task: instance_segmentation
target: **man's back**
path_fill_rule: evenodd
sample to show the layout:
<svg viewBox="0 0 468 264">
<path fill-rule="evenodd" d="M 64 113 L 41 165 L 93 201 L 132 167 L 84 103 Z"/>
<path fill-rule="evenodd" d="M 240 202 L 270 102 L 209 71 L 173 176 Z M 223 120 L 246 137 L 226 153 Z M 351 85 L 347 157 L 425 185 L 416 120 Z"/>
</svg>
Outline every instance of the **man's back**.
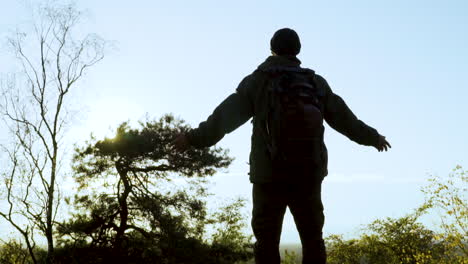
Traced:
<svg viewBox="0 0 468 264">
<path fill-rule="evenodd" d="M 252 191 L 253 208 L 252 213 L 252 227 L 256 240 L 254 251 L 256 264 L 280 264 L 279 246 L 283 217 L 288 206 L 294 218 L 301 239 L 303 252 L 303 264 L 309 263 L 320 264 L 326 263 L 325 245 L 322 236 L 322 230 L 324 222 L 323 206 L 321 199 L 321 182 L 327 174 L 327 150 L 322 138 L 319 149 L 320 164 L 313 166 L 307 163 L 297 166 L 291 166 L 286 170 L 279 170 L 271 148 L 271 139 L 265 134 L 272 104 L 268 101 L 272 98 L 267 92 L 272 80 L 268 70 L 276 67 L 300 69 L 301 62 L 296 57 L 300 50 L 300 41 L 296 32 L 290 29 L 281 29 L 275 33 L 270 43 L 273 56 L 268 57 L 254 72 L 243 79 L 234 93 L 227 97 L 204 122 L 188 133 L 179 135 L 174 141 L 175 149 L 182 151 L 190 146 L 199 148 L 212 146 L 222 138 L 252 118 L 253 127 L 250 158 L 250 180 L 253 184 Z M 377 131 L 358 119 L 339 96 L 333 93 L 325 79 L 309 70 L 312 75 L 315 92 L 320 95 L 320 112 L 324 119 L 331 127 L 359 144 L 377 147 L 378 151 L 386 150 L 390 145 Z M 324 128 L 322 123 L 322 136 Z"/>
<path fill-rule="evenodd" d="M 188 136 L 191 145 L 197 147 L 205 147 L 213 145 L 223 138 L 225 134 L 229 133 L 252 118 L 253 127 L 250 158 L 250 182 L 255 183 L 262 183 L 286 180 L 279 175 L 275 175 L 273 171 L 273 163 L 268 148 L 267 141 L 262 130 L 267 118 L 268 104 L 267 90 L 269 78 L 266 72 L 269 68 L 281 66 L 286 67 L 300 67 L 301 61 L 294 56 L 270 56 L 251 74 L 242 80 L 235 92 L 222 102 L 205 122 L 200 123 L 199 127 L 191 131 Z M 371 146 L 377 146 L 379 142 L 379 135 L 377 131 L 356 118 L 356 117 L 339 96 L 333 93 L 325 79 L 319 75 L 315 74 L 315 84 L 323 95 L 324 119 L 333 128 L 359 144 Z M 324 177 L 328 174 L 327 165 L 327 150 L 325 145 L 322 141 L 321 165 L 313 168 L 316 177 Z"/>
</svg>

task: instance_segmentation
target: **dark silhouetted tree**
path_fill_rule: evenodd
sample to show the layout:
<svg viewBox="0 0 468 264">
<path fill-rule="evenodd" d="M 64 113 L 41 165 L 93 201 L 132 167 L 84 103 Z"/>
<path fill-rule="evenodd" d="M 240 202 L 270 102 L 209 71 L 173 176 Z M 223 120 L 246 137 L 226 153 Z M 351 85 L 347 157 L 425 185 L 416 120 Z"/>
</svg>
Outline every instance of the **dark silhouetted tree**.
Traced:
<svg viewBox="0 0 468 264">
<path fill-rule="evenodd" d="M 244 202 L 237 201 L 223 209 L 212 218 L 207 213 L 205 199 L 208 195 L 205 185 L 206 177 L 213 175 L 217 170 L 228 167 L 232 160 L 221 148 L 190 149 L 182 153 L 172 151 L 171 141 L 176 133 L 189 128 L 186 124 L 170 115 L 166 115 L 158 120 L 140 123 L 141 129 L 131 129 L 127 123 L 120 125 L 114 138 L 101 140 L 92 139 L 83 147 L 76 150 L 73 166 L 75 173 L 75 179 L 79 185 L 80 195 L 75 196 L 73 203 L 78 210 L 69 221 L 59 227 L 63 247 L 76 251 L 86 248 L 84 255 L 94 251 L 104 259 L 111 260 L 113 255 L 128 262 L 142 263 L 146 261 L 167 261 L 164 263 L 233 263 L 238 260 L 247 259 L 251 256 L 247 251 L 250 245 L 249 240 L 240 231 L 242 218 L 239 211 Z M 208 224 L 226 225 L 225 232 L 217 232 L 213 243 L 208 243 L 205 237 Z M 81 254 L 67 254 L 77 256 Z"/>
</svg>

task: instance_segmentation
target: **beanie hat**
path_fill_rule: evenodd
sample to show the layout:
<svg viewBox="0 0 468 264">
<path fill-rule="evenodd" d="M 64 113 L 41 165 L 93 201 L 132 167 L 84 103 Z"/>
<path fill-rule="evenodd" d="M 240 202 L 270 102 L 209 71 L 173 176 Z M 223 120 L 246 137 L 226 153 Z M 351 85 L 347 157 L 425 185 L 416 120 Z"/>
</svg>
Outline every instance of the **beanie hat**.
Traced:
<svg viewBox="0 0 468 264">
<path fill-rule="evenodd" d="M 301 46 L 300 40 L 298 34 L 293 30 L 288 28 L 284 28 L 275 32 L 270 42 L 271 51 L 272 51 L 278 55 L 295 55 L 299 54 Z"/>
</svg>

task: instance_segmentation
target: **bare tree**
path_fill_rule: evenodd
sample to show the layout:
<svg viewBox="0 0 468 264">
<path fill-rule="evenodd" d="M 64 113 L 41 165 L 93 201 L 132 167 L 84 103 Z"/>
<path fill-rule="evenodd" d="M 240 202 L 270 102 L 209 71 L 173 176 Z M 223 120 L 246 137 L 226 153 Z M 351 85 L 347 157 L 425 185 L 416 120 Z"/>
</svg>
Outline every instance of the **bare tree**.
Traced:
<svg viewBox="0 0 468 264">
<path fill-rule="evenodd" d="M 74 31 L 82 15 L 73 5 L 39 7 L 34 13 L 32 33 L 28 34 L 18 31 L 7 41 L 15 54 L 21 68 L 21 72 L 3 79 L 1 83 L 1 95 L 0 110 L 6 126 L 11 134 L 11 144 L 3 146 L 2 153 L 6 154 L 6 166 L 1 166 L 5 189 L 1 192 L 7 202 L 7 208 L 0 212 L 0 216 L 10 223 L 22 236 L 29 251 L 33 262 L 38 263 L 33 251 L 35 246 L 34 233 L 38 230 L 47 239 L 47 263 L 52 263 L 54 258 L 54 226 L 60 199 L 60 189 L 58 183 L 64 173 L 60 169 L 60 164 L 64 157 L 63 146 L 65 131 L 70 119 L 67 110 L 70 100 L 70 91 L 77 86 L 77 82 L 89 68 L 103 59 L 105 42 L 95 35 L 89 34 L 79 38 L 80 32 Z"/>
</svg>

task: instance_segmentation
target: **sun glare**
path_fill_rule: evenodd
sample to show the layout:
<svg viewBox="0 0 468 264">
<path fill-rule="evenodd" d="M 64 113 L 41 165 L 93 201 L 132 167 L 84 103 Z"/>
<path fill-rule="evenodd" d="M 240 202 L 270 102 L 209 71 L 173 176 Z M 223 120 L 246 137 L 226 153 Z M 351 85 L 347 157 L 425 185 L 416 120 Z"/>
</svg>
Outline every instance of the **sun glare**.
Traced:
<svg viewBox="0 0 468 264">
<path fill-rule="evenodd" d="M 108 98 L 101 101 L 88 109 L 87 119 L 84 124 L 84 127 L 88 135 L 92 133 L 96 138 L 100 139 L 105 137 L 112 138 L 115 134 L 116 128 L 122 123 L 128 121 L 132 124 L 136 123 L 144 115 L 145 111 L 137 104 L 121 98 Z"/>
</svg>

